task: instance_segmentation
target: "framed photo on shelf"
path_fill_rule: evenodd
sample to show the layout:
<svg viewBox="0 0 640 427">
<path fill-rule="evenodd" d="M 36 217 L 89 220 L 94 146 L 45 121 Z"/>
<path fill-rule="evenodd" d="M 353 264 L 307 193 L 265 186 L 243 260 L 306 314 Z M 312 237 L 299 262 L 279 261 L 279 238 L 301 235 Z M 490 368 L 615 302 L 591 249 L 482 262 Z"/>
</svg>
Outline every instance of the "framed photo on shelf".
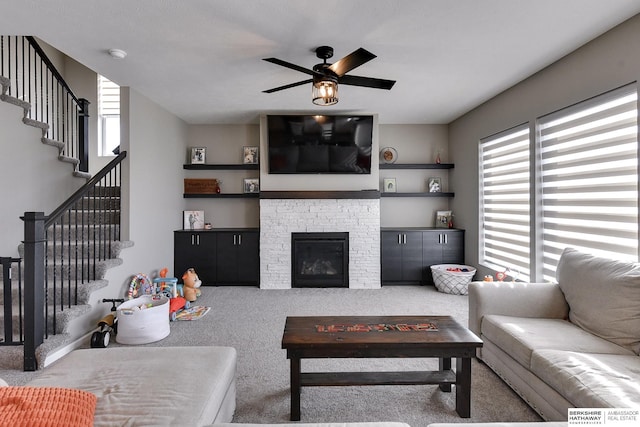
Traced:
<svg viewBox="0 0 640 427">
<path fill-rule="evenodd" d="M 244 187 L 244 193 L 259 193 L 260 189 L 259 188 L 259 179 L 257 178 L 244 178 L 244 184 L 243 189 Z"/>
<path fill-rule="evenodd" d="M 396 178 L 384 178 L 383 181 L 383 192 L 396 192 Z"/>
<path fill-rule="evenodd" d="M 192 210 L 186 211 L 186 209 L 183 213 L 183 229 L 187 230 L 204 229 L 204 211 L 198 211 Z"/>
<path fill-rule="evenodd" d="M 259 148 L 258 146 L 244 146 L 243 149 L 243 163 L 246 164 L 258 164 L 258 160 Z"/>
<path fill-rule="evenodd" d="M 452 211 L 448 210 L 446 211 L 437 211 L 436 214 L 435 227 L 438 228 L 449 228 L 449 223 L 451 222 L 452 216 Z"/>
<path fill-rule="evenodd" d="M 441 177 L 429 177 L 427 182 L 428 184 L 428 191 L 431 193 L 438 193 L 442 191 L 441 181 Z"/>
<path fill-rule="evenodd" d="M 204 147 L 193 147 L 191 148 L 191 152 L 190 163 L 193 164 L 205 164 L 206 156 L 206 148 Z"/>
</svg>

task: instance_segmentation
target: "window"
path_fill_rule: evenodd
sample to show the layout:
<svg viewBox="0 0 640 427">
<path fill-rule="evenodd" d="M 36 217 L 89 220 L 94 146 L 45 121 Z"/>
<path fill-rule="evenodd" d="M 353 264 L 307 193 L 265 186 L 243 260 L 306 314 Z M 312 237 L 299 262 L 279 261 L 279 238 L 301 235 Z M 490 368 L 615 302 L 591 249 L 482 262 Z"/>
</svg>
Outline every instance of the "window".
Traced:
<svg viewBox="0 0 640 427">
<path fill-rule="evenodd" d="M 638 262 L 638 189 L 637 96 L 635 83 L 541 118 L 537 122 L 541 185 L 542 256 L 543 280 L 554 280 L 556 265 L 562 251 L 566 246 L 601 256 Z"/>
<path fill-rule="evenodd" d="M 479 156 L 481 160 L 480 175 L 480 252 L 480 263 L 496 270 L 503 271 L 508 269 L 521 280 L 528 280 L 530 266 L 530 156 L 529 125 L 525 124 L 481 140 Z"/>
<path fill-rule="evenodd" d="M 99 156 L 113 156 L 120 143 L 120 87 L 114 83 L 102 76 L 98 75 L 98 126 Z"/>
<path fill-rule="evenodd" d="M 537 119 L 535 126 L 535 149 L 531 148 L 529 125 L 523 125 L 480 140 L 480 264 L 498 271 L 515 270 L 519 279 L 534 281 L 554 281 L 557 263 L 565 247 L 572 247 L 595 255 L 638 262 L 638 130 L 637 91 L 634 83 Z M 535 153 L 535 169 L 530 173 L 530 153 Z"/>
</svg>

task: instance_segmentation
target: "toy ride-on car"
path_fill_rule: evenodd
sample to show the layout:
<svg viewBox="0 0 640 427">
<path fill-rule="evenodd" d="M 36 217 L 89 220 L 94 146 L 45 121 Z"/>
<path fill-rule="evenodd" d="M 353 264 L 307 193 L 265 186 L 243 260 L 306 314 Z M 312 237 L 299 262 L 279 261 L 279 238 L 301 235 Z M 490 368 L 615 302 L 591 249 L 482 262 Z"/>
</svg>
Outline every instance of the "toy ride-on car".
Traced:
<svg viewBox="0 0 640 427">
<path fill-rule="evenodd" d="M 117 335 L 117 319 L 114 313 L 116 310 L 116 304 L 124 302 L 124 299 L 103 299 L 102 302 L 109 302 L 112 304 L 111 313 L 102 318 L 98 323 L 99 330 L 93 333 L 91 339 L 91 348 L 106 348 L 109 344 L 112 333 Z"/>
</svg>

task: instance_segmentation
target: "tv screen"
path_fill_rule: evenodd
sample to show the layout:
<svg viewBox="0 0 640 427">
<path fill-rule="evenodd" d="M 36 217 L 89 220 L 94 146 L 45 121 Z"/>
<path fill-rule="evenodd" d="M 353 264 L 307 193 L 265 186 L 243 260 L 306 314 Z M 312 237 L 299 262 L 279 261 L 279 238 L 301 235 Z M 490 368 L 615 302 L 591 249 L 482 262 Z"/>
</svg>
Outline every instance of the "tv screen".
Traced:
<svg viewBox="0 0 640 427">
<path fill-rule="evenodd" d="M 268 137 L 268 169 L 270 174 L 370 174 L 371 166 L 373 116 L 337 115 L 267 115 Z"/>
</svg>

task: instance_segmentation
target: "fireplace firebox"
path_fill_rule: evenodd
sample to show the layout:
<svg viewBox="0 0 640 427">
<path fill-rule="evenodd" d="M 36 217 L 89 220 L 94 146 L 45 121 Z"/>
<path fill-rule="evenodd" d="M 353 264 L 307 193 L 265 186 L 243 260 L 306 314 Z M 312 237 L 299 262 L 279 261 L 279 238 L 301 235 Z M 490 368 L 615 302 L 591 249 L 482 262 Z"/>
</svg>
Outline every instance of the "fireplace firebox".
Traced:
<svg viewBox="0 0 640 427">
<path fill-rule="evenodd" d="M 292 288 L 316 287 L 349 287 L 348 273 L 349 269 L 349 232 L 321 232 L 319 233 L 292 233 L 292 277 Z"/>
</svg>

